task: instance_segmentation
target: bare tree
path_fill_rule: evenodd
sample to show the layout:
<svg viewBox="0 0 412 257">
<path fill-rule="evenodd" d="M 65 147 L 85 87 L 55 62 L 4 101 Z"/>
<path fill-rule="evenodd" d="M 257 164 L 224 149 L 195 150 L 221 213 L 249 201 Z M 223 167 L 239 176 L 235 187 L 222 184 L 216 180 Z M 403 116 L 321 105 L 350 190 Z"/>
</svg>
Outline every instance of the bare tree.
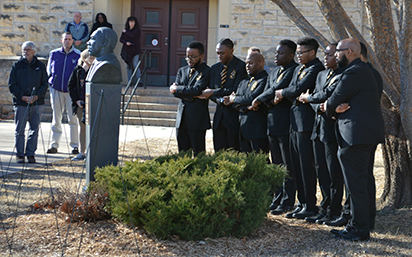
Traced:
<svg viewBox="0 0 412 257">
<path fill-rule="evenodd" d="M 410 146 L 408 142 L 412 142 L 412 86 L 408 85 L 412 82 L 412 24 L 412 0 L 393 0 L 397 17 L 392 16 L 391 0 L 363 0 L 367 12 L 369 24 L 371 29 L 372 48 L 366 41 L 355 26 L 338 0 L 316 0 L 319 8 L 329 28 L 334 41 L 349 37 L 353 37 L 366 44 L 370 53 L 369 58 L 374 67 L 380 72 L 384 81 L 384 93 L 381 100 L 381 104 L 385 123 L 385 142 L 382 149 L 385 171 L 385 184 L 383 192 L 378 201 L 378 207 L 388 209 L 398 208 L 412 204 L 412 175 Z M 308 22 L 290 0 L 271 0 L 290 18 L 303 34 L 316 38 L 323 47 L 327 46 L 328 40 Z M 399 25 L 398 38 L 395 28 L 395 19 Z"/>
</svg>

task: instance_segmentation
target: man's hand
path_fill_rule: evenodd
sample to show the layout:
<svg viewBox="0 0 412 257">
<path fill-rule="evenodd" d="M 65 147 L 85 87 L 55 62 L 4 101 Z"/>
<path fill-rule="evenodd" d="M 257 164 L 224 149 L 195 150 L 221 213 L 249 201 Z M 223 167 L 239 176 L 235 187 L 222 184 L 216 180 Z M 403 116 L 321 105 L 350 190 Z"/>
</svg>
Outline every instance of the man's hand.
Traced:
<svg viewBox="0 0 412 257">
<path fill-rule="evenodd" d="M 282 96 L 283 89 L 280 89 L 275 91 L 275 95 L 276 97 L 279 101 L 283 99 L 283 94 Z"/>
<path fill-rule="evenodd" d="M 76 105 L 77 103 L 78 107 L 83 108 L 82 103 L 81 99 L 80 101 L 79 99 L 77 102 L 76 100 Z"/>
<path fill-rule="evenodd" d="M 173 94 L 177 91 L 177 84 L 175 83 L 173 83 L 169 88 L 170 93 Z"/>
<path fill-rule="evenodd" d="M 325 102 L 320 104 L 319 108 L 322 112 L 326 112 L 326 105 L 327 101 L 325 101 Z"/>
<path fill-rule="evenodd" d="M 82 42 L 81 40 L 78 40 L 74 41 L 74 42 L 76 46 L 80 46 Z"/>
<path fill-rule="evenodd" d="M 303 93 L 300 95 L 298 100 L 303 103 L 308 103 L 307 97 L 311 94 L 309 94 L 309 89 L 304 93 Z"/>
<path fill-rule="evenodd" d="M 38 100 L 38 96 L 36 95 L 32 96 L 23 96 L 22 99 L 23 101 L 29 104 L 31 104 L 36 101 Z"/>
<path fill-rule="evenodd" d="M 255 98 L 252 102 L 250 106 L 248 106 L 248 110 L 251 110 L 256 111 L 260 108 L 258 107 L 261 103 Z"/>
<path fill-rule="evenodd" d="M 350 107 L 349 103 L 342 103 L 338 105 L 335 110 L 336 113 L 343 113 L 350 109 Z"/>
<path fill-rule="evenodd" d="M 213 93 L 213 89 L 208 88 L 202 91 L 202 96 L 205 97 L 201 99 L 208 99 Z"/>
</svg>

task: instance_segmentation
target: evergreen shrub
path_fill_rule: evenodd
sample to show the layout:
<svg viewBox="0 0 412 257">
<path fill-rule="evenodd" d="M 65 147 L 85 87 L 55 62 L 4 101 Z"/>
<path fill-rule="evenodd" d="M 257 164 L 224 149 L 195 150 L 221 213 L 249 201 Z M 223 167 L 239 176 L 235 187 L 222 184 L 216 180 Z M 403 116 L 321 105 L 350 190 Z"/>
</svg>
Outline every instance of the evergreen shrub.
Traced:
<svg viewBox="0 0 412 257">
<path fill-rule="evenodd" d="M 123 222 L 131 223 L 130 215 L 135 226 L 142 226 L 148 233 L 153 233 L 159 238 L 164 239 L 172 236 L 187 240 L 195 240 L 228 236 L 242 237 L 248 235 L 264 221 L 276 187 L 280 185 L 286 175 L 286 169 L 280 166 L 267 164 L 267 155 L 253 153 L 248 155 L 232 151 L 221 151 L 216 154 L 201 154 L 192 159 L 190 154 L 184 153 L 162 156 L 155 159 L 143 162 L 128 162 L 123 168 L 111 166 L 96 170 L 95 180 L 109 189 L 109 205 L 112 215 Z"/>
</svg>

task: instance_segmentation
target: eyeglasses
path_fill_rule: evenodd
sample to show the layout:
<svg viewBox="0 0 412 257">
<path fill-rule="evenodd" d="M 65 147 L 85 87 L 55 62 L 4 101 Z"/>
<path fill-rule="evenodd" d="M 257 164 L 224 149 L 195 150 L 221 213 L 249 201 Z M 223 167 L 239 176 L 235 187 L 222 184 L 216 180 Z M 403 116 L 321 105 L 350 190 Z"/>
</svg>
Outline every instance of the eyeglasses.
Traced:
<svg viewBox="0 0 412 257">
<path fill-rule="evenodd" d="M 346 50 L 349 50 L 351 48 L 342 48 L 340 49 L 336 48 L 335 51 L 338 52 Z"/>
<path fill-rule="evenodd" d="M 199 56 L 185 56 L 185 60 L 192 60 L 192 61 L 199 57 L 200 56 L 202 55 L 197 55 Z"/>
<path fill-rule="evenodd" d="M 311 49 L 309 50 L 298 52 L 296 52 L 296 54 L 297 56 L 301 56 L 302 54 L 313 50 Z"/>
</svg>

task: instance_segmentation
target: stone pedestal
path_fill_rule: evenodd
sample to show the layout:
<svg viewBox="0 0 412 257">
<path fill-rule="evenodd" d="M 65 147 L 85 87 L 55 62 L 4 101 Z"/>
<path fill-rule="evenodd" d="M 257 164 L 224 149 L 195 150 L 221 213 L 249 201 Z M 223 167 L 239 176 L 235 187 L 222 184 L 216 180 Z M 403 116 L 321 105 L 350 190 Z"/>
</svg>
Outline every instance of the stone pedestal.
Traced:
<svg viewBox="0 0 412 257">
<path fill-rule="evenodd" d="M 88 186 L 90 181 L 94 181 L 94 171 L 96 167 L 101 167 L 112 164 L 117 166 L 118 158 L 119 132 L 121 100 L 121 84 L 109 84 L 86 82 L 86 144 L 89 148 L 86 155 L 86 181 Z"/>
</svg>

